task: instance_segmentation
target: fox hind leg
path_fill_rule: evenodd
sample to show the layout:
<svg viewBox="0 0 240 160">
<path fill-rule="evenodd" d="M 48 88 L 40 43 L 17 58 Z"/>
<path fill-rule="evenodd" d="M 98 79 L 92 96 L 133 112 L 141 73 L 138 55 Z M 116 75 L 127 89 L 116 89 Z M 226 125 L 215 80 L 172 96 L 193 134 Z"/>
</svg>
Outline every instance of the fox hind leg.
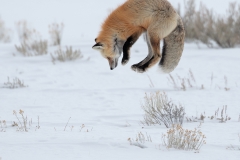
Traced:
<svg viewBox="0 0 240 160">
<path fill-rule="evenodd" d="M 147 33 L 145 35 L 147 36 L 145 36 L 148 48 L 148 56 L 143 60 L 137 64 L 134 65 L 136 66 L 141 66 L 148 62 L 151 58 L 152 60 L 153 54 L 152 49 L 149 37 Z"/>
<path fill-rule="evenodd" d="M 147 39 L 148 48 L 149 52 L 147 57 L 142 61 L 139 63 L 132 66 L 132 68 L 134 71 L 142 73 L 146 71 L 146 70 L 154 65 L 159 62 L 161 58 L 160 49 L 160 38 L 157 36 L 156 36 L 154 32 L 148 32 Z"/>
</svg>

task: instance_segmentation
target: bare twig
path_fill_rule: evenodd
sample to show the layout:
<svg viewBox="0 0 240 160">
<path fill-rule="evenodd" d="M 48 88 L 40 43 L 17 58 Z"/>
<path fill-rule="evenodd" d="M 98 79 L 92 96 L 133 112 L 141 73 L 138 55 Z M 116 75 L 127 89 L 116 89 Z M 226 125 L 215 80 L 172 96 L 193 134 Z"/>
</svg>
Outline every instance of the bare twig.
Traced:
<svg viewBox="0 0 240 160">
<path fill-rule="evenodd" d="M 68 120 L 68 121 L 64 129 L 64 131 L 65 131 L 68 124 L 71 118 L 71 116 Z"/>
<path fill-rule="evenodd" d="M 80 129 L 80 133 L 82 130 L 85 126 L 83 123 Z"/>
<path fill-rule="evenodd" d="M 62 40 L 62 36 L 64 27 L 64 24 L 63 23 L 59 24 L 58 23 L 54 23 L 50 25 L 49 26 L 49 33 L 51 37 L 53 45 L 60 45 Z"/>
<path fill-rule="evenodd" d="M 149 76 L 148 74 L 147 76 L 150 82 L 150 87 L 153 88 L 154 88 L 154 85 L 150 77 Z"/>
</svg>

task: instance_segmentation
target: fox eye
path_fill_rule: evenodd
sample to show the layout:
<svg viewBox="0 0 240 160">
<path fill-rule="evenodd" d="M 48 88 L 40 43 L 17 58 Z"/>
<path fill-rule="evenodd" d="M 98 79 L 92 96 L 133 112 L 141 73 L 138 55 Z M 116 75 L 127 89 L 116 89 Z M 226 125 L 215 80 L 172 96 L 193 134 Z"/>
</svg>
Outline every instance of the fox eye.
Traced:
<svg viewBox="0 0 240 160">
<path fill-rule="evenodd" d="M 110 60 L 110 57 L 105 57 L 109 60 Z"/>
</svg>

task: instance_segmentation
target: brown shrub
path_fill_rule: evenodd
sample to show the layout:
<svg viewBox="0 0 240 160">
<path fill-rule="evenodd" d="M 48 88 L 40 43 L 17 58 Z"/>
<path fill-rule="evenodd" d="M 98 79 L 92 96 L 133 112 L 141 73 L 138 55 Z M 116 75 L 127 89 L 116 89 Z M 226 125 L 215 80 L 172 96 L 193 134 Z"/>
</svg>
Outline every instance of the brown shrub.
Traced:
<svg viewBox="0 0 240 160">
<path fill-rule="evenodd" d="M 222 48 L 232 48 L 240 45 L 240 4 L 237 4 L 237 2 L 233 2 L 229 4 L 229 7 L 225 15 L 220 15 L 216 13 L 212 10 L 207 8 L 204 4 L 200 3 L 199 10 L 196 9 L 196 5 L 195 0 L 187 0 L 184 4 L 184 12 L 185 13 L 181 14 L 181 5 L 178 6 L 178 12 L 181 16 L 183 18 L 183 22 L 185 27 L 186 35 L 186 41 L 188 42 L 192 41 L 197 42 L 201 42 L 205 44 L 209 47 L 214 47 L 214 44 Z"/>
</svg>

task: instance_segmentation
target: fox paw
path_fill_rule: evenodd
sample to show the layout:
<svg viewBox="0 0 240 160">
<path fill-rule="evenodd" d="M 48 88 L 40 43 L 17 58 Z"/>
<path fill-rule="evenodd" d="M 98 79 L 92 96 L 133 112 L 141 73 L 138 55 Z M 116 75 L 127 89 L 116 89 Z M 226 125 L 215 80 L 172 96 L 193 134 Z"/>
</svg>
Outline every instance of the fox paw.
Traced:
<svg viewBox="0 0 240 160">
<path fill-rule="evenodd" d="M 126 65 L 128 63 L 129 59 L 122 59 L 122 65 Z"/>
<path fill-rule="evenodd" d="M 133 71 L 140 73 L 143 73 L 147 70 L 141 66 L 136 65 L 132 65 L 132 67 L 131 67 Z"/>
</svg>

